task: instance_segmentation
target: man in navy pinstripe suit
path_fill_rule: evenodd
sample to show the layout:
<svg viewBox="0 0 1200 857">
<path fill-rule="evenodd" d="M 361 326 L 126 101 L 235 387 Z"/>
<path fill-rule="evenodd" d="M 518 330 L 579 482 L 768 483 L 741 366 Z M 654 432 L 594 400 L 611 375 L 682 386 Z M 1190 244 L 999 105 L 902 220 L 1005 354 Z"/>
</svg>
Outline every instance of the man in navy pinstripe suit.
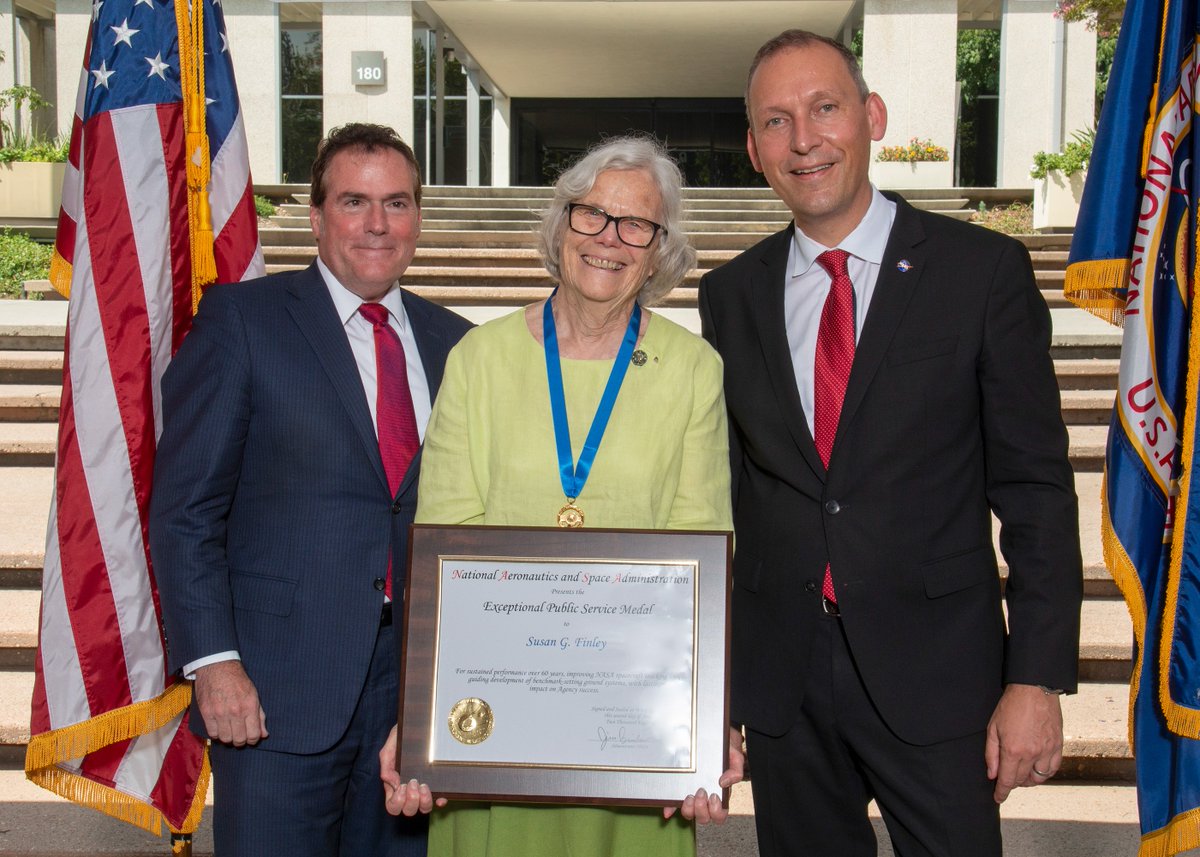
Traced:
<svg viewBox="0 0 1200 857">
<path fill-rule="evenodd" d="M 336 129 L 320 146 L 313 170 L 311 218 L 319 259 L 307 269 L 208 290 L 190 332 L 163 379 L 164 424 L 156 465 L 150 536 L 173 668 L 195 679 L 192 729 L 210 738 L 216 804 L 214 830 L 217 855 L 423 855 L 424 830 L 385 814 L 376 753 L 397 717 L 397 662 L 391 603 L 384 594 L 390 566 L 397 599 L 403 590 L 407 532 L 416 506 L 419 453 L 393 493 L 382 463 L 376 429 L 377 368 L 373 326 L 358 310 L 365 303 L 380 303 L 403 348 L 414 416 L 422 436 L 448 351 L 469 326 L 462 318 L 399 289 L 398 280 L 412 259 L 421 224 L 419 170 L 411 149 L 389 127 L 355 124 Z"/>
</svg>

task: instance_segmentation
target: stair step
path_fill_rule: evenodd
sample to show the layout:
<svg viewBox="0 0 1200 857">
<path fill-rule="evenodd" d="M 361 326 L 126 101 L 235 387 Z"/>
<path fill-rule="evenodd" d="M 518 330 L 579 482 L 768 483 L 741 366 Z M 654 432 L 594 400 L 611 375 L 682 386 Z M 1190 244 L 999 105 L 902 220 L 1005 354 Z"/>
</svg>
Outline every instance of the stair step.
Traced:
<svg viewBox="0 0 1200 857">
<path fill-rule="evenodd" d="M 1035 270 L 1056 270 L 1065 271 L 1070 253 L 1064 250 L 1030 250 L 1030 255 Z"/>
<path fill-rule="evenodd" d="M 0 468 L 18 467 L 22 468 L 35 467 L 50 467 L 54 464 L 57 436 L 57 422 L 36 423 L 24 422 L 1 422 L 0 427 Z"/>
<path fill-rule="evenodd" d="M 1005 857 L 1088 857 L 1136 854 L 1140 840 L 1135 787 L 1122 783 L 1053 782 L 1036 789 L 1017 789 L 1001 807 Z M 166 841 L 89 809 L 68 802 L 26 780 L 22 771 L 0 771 L 0 801 L 5 806 L 4 832 L 1 841 L 5 854 L 50 857 L 139 857 L 164 854 L 169 848 Z M 696 832 L 698 857 L 744 857 L 757 852 L 750 784 L 740 784 L 732 790 L 729 820 L 723 825 L 698 826 Z M 211 794 L 208 807 L 193 840 L 193 857 L 212 857 Z M 879 857 L 893 857 L 894 852 L 875 804 L 868 810 L 879 840 Z M 1183 852 L 1194 857 L 1196 851 Z"/>
<path fill-rule="evenodd" d="M 0 422 L 0 467 L 52 466 L 57 433 L 57 422 Z M 1071 461 L 1077 471 L 1087 472 L 1102 470 L 1107 425 L 1071 425 L 1069 429 L 1071 438 Z M 435 293 L 434 289 L 414 291 L 428 295 Z M 441 300 L 448 305 L 453 305 L 451 300 Z M 500 303 L 503 294 L 495 297 Z M 547 295 L 547 291 L 540 294 L 543 298 Z M 528 300 L 538 299 L 532 295 Z M 476 305 L 483 300 L 475 300 Z"/>
<path fill-rule="evenodd" d="M 1071 425 L 1102 425 L 1107 427 L 1111 419 L 1115 398 L 1115 390 L 1081 390 L 1067 389 L 1060 391 L 1064 421 Z"/>
<path fill-rule="evenodd" d="M 541 266 L 526 268 L 509 265 L 501 267 L 434 265 L 423 264 L 424 260 L 419 259 L 405 272 L 404 285 L 435 280 L 444 285 L 467 289 L 496 287 L 511 282 L 549 282 L 548 275 Z M 288 252 L 279 254 L 269 252 L 265 254 L 267 274 L 307 268 L 315 258 L 315 247 L 305 251 L 299 248 L 288 248 Z M 1037 271 L 1036 277 L 1037 284 L 1048 306 L 1054 308 L 1068 308 L 1076 306 L 1063 294 L 1061 272 Z M 40 295 L 43 300 L 64 301 L 64 297 L 52 287 L 48 280 L 28 280 L 23 283 L 25 296 Z M 708 268 L 697 268 L 686 273 L 683 284 L 696 284 Z M 459 304 L 471 302 L 471 294 L 458 296 Z"/>
<path fill-rule="evenodd" d="M 1082 610 L 1080 672 L 1082 681 L 1126 681 L 1131 673 L 1132 625 L 1124 601 L 1116 598 L 1093 598 L 1085 601 Z M 0 603 L 0 670 L 28 670 L 33 668 L 37 639 L 37 626 L 41 593 L 39 588 L 8 589 Z"/>
<path fill-rule="evenodd" d="M 1100 390 L 1115 391 L 1118 383 L 1119 359 L 1092 359 L 1058 359 L 1054 361 L 1055 372 L 1061 391 L 1074 390 Z"/>
<path fill-rule="evenodd" d="M 1064 758 L 1059 780 L 1110 780 L 1133 781 L 1133 761 L 1126 739 L 1127 685 L 1114 683 L 1081 684 L 1079 693 L 1064 698 Z M 22 758 L 29 738 L 29 708 L 33 686 L 33 671 L 0 671 L 0 746 L 6 750 L 0 761 L 0 767 L 11 767 Z"/>
<path fill-rule="evenodd" d="M 57 422 L 59 415 L 61 385 L 19 384 L 0 384 L 0 422 L 32 423 Z M 549 294 L 550 282 L 536 286 L 504 286 L 465 289 L 451 284 L 426 284 L 418 280 L 408 285 L 414 292 L 443 304 L 452 304 L 458 301 L 474 303 L 493 302 L 508 304 L 515 301 L 521 304 L 541 299 Z M 1064 421 L 1073 425 L 1108 425 L 1115 395 L 1112 391 L 1066 389 L 1061 392 Z M 671 293 L 664 306 L 692 306 L 695 300 L 695 289 L 681 288 Z"/>
<path fill-rule="evenodd" d="M 57 422 L 61 395 L 61 383 L 49 384 L 0 384 L 0 422 Z"/>
<path fill-rule="evenodd" d="M 0 385 L 21 384 L 60 384 L 62 379 L 63 361 L 61 351 L 52 352 L 40 351 L 0 351 Z"/>
</svg>

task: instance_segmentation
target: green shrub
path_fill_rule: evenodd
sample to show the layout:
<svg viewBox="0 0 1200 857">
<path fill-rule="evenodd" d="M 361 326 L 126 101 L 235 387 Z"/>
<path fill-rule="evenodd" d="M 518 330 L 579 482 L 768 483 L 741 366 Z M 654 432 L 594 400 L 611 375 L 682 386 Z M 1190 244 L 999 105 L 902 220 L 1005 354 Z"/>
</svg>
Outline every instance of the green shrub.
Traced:
<svg viewBox="0 0 1200 857">
<path fill-rule="evenodd" d="M 1060 170 L 1066 177 L 1086 169 L 1091 156 L 1095 135 L 1094 128 L 1073 133 L 1073 142 L 1068 142 L 1060 153 L 1037 152 L 1034 156 L 1034 163 L 1029 175 L 1036 179 L 1043 179 L 1050 170 Z"/>
<path fill-rule="evenodd" d="M 277 207 L 270 200 L 263 196 L 255 194 L 254 197 L 254 204 L 256 212 L 259 217 L 268 218 L 274 216 L 277 212 Z"/>
<path fill-rule="evenodd" d="M 22 283 L 27 280 L 44 279 L 49 276 L 49 265 L 53 250 L 52 246 L 37 243 L 22 233 L 15 233 L 6 227 L 0 237 L 0 297 L 14 298 L 23 296 Z"/>
<path fill-rule="evenodd" d="M 16 140 L 10 139 L 8 144 L 0 148 L 0 162 L 6 163 L 17 162 L 43 162 L 58 163 L 68 161 L 69 140 L 63 139 L 56 141 L 49 141 L 44 139 L 24 140 Z"/>
<path fill-rule="evenodd" d="M 1001 233 L 1012 235 L 1027 234 L 1032 233 L 1032 207 L 1024 203 L 1015 203 L 1005 206 L 1000 206 L 989 209 L 985 203 L 981 202 L 978 210 L 971 217 L 972 222 Z"/>
</svg>

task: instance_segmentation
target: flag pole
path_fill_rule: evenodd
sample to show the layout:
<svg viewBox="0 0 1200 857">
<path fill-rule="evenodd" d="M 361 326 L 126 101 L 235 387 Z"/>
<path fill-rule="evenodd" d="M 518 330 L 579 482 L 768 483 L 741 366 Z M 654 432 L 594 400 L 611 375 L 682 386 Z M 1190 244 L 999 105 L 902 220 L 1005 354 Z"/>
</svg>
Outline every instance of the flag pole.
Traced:
<svg viewBox="0 0 1200 857">
<path fill-rule="evenodd" d="M 172 833 L 171 837 L 172 853 L 181 857 L 192 857 L 192 834 L 186 834 Z"/>
</svg>

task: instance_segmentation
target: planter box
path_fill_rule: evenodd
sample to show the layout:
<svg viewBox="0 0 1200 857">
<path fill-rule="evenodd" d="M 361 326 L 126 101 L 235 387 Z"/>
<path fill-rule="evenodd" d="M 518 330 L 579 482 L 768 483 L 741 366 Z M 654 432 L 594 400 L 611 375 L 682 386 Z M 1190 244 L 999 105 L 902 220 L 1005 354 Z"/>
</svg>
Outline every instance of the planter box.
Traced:
<svg viewBox="0 0 1200 857">
<path fill-rule="evenodd" d="M 882 189 L 933 188 L 951 187 L 953 183 L 953 163 L 949 161 L 939 162 L 873 162 L 870 167 L 871 178 L 875 185 Z"/>
<path fill-rule="evenodd" d="M 1038 231 L 1074 230 L 1086 177 L 1086 170 L 1075 173 L 1068 177 L 1058 170 L 1048 171 L 1046 178 L 1034 180 L 1033 228 Z"/>
<path fill-rule="evenodd" d="M 36 163 L 14 162 L 0 164 L 0 217 L 16 218 L 57 217 L 59 213 L 62 188 L 66 163 Z"/>
</svg>

